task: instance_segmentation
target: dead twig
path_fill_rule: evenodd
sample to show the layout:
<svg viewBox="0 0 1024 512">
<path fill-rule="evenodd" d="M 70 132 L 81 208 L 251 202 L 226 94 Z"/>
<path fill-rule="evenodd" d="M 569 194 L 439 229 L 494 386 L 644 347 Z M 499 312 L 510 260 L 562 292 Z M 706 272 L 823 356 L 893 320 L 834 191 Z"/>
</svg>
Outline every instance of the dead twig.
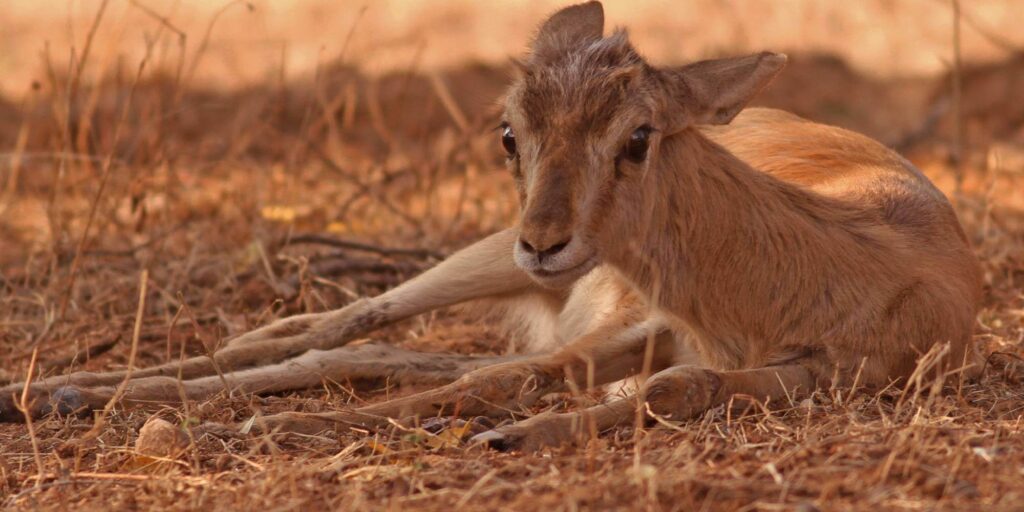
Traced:
<svg viewBox="0 0 1024 512">
<path fill-rule="evenodd" d="M 291 237 L 284 241 L 283 245 L 314 244 L 373 253 L 385 256 L 409 256 L 421 259 L 430 259 L 441 260 L 447 257 L 442 253 L 427 249 L 385 247 L 371 244 L 341 239 L 325 235 L 311 234 L 304 234 Z"/>
<path fill-rule="evenodd" d="M 94 426 L 83 437 L 81 441 L 86 442 L 100 436 L 105 425 L 107 417 L 114 406 L 121 398 L 126 389 L 134 370 L 145 307 L 149 274 L 145 268 L 140 275 L 139 296 L 127 367 L 124 377 L 107 403 L 96 419 Z"/>
<path fill-rule="evenodd" d="M 255 9 L 254 5 L 249 2 L 241 0 L 235 0 L 226 4 L 213 15 L 206 29 L 198 47 L 193 57 L 192 62 L 182 83 L 182 89 L 187 89 L 193 78 L 203 57 L 207 50 L 213 29 L 218 20 L 225 12 L 238 3 L 244 3 L 251 12 Z"/>
<path fill-rule="evenodd" d="M 93 40 L 97 30 L 103 17 L 108 4 L 108 0 L 102 0 L 94 19 L 88 31 L 80 57 L 75 68 L 75 72 L 69 87 L 70 93 L 69 102 L 75 97 L 79 86 L 82 74 L 86 66 L 91 49 Z"/>
<path fill-rule="evenodd" d="M 952 85 L 952 111 L 954 128 L 953 141 L 954 150 L 953 155 L 956 176 L 956 187 L 955 194 L 958 198 L 962 194 L 965 167 L 964 161 L 967 157 L 966 135 L 962 115 L 962 66 L 960 10 L 960 0 L 951 0 L 953 22 L 952 38 L 953 56 L 953 67 L 951 75 Z"/>
<path fill-rule="evenodd" d="M 28 396 L 31 382 L 33 378 L 35 368 L 38 354 L 38 347 L 33 351 L 26 378 L 20 399 L 16 405 L 19 410 L 24 416 L 29 436 L 38 473 L 40 477 L 44 474 L 44 468 L 32 417 L 28 400 Z"/>
<path fill-rule="evenodd" d="M 64 318 L 74 287 L 81 258 L 86 248 L 91 228 L 95 220 L 96 214 L 110 177 L 113 166 L 114 155 L 125 123 L 145 67 L 152 53 L 153 43 L 149 42 L 146 46 L 146 52 L 141 60 L 128 96 L 114 129 L 111 148 L 103 164 L 99 187 L 91 203 L 90 211 L 84 229 L 77 245 L 75 255 L 72 261 L 66 286 L 57 317 L 58 321 Z"/>
<path fill-rule="evenodd" d="M 77 361 L 87 361 L 92 358 L 98 356 L 107 352 L 119 343 L 121 339 L 121 335 L 119 334 L 108 341 L 103 341 L 97 344 L 87 346 L 67 356 L 61 357 L 46 361 L 45 365 L 41 364 L 41 373 L 54 370 L 63 370 L 68 368 Z"/>
<path fill-rule="evenodd" d="M 313 143 L 309 143 L 309 147 L 317 158 L 329 169 L 347 181 L 356 186 L 360 193 L 369 195 L 382 205 L 389 211 L 404 221 L 416 230 L 417 236 L 422 236 L 424 232 L 421 222 L 406 212 L 394 205 L 383 192 L 377 190 L 367 185 L 344 169 L 331 158 L 319 147 Z"/>
</svg>

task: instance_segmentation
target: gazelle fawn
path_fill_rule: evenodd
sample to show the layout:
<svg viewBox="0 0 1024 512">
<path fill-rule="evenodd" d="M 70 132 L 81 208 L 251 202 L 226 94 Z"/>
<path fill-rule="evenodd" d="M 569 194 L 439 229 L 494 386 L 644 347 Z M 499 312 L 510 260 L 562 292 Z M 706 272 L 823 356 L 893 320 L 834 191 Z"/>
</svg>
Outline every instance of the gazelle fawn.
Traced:
<svg viewBox="0 0 1024 512">
<path fill-rule="evenodd" d="M 264 430 L 314 432 L 326 429 L 387 426 L 387 419 L 444 415 L 507 415 L 547 394 L 579 386 L 597 386 L 649 371 L 637 397 L 620 398 L 576 413 L 546 413 L 478 435 L 478 439 L 498 448 L 531 449 L 569 441 L 582 431 L 631 422 L 638 408 L 676 421 L 692 417 L 739 394 L 770 401 L 832 385 L 877 388 L 911 376 L 923 354 L 944 346 L 932 375 L 975 374 L 979 367 L 971 336 L 980 297 L 980 270 L 950 204 L 922 173 L 894 152 L 859 134 L 810 122 L 781 111 L 743 108 L 785 66 L 785 55 L 766 53 L 658 69 L 643 60 L 621 30 L 605 37 L 602 6 L 592 2 L 565 8 L 544 21 L 506 96 L 500 139 L 523 207 L 518 225 L 474 244 L 422 275 L 378 297 L 359 301 L 337 311 L 288 318 L 237 338 L 218 354 L 136 372 L 122 399 L 127 403 L 179 401 L 179 385 L 189 399 L 206 398 L 222 391 L 273 392 L 353 377 L 390 375 L 399 381 L 445 384 L 425 392 L 356 409 L 317 414 L 287 413 L 262 418 Z M 429 310 L 474 299 L 485 299 L 535 342 L 533 354 L 492 358 L 414 353 L 379 344 L 345 347 L 345 343 L 379 326 Z M 124 374 L 75 374 L 36 383 L 36 395 L 54 392 L 49 401 L 38 399 L 35 412 L 102 407 Z"/>
</svg>

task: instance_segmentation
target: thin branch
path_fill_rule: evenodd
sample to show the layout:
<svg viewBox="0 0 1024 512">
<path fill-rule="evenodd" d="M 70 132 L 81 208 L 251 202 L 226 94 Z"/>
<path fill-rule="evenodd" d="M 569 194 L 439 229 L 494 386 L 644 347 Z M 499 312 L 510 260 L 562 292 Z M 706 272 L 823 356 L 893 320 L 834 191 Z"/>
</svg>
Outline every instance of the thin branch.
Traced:
<svg viewBox="0 0 1024 512">
<path fill-rule="evenodd" d="M 984 39 L 994 46 L 1008 53 L 1014 54 L 1021 53 L 1024 49 L 1024 45 L 1015 42 L 1001 35 L 996 33 L 989 28 L 984 26 L 972 15 L 968 12 L 961 10 L 959 14 L 961 21 Z M 942 3 L 945 0 L 935 0 Z"/>
<path fill-rule="evenodd" d="M 446 258 L 443 253 L 427 249 L 401 248 L 392 248 L 330 237 L 325 235 L 309 234 L 304 234 L 291 237 L 285 241 L 284 245 L 310 244 L 323 245 L 340 248 L 368 252 L 388 256 L 404 255 L 424 259 L 430 258 L 440 260 Z"/>
<path fill-rule="evenodd" d="M 320 161 L 329 169 L 334 172 L 347 181 L 356 186 L 360 193 L 364 193 L 372 197 L 387 209 L 407 223 L 416 230 L 417 236 L 424 236 L 424 231 L 420 222 L 409 214 L 396 206 L 389 200 L 383 192 L 377 191 L 346 171 L 331 158 L 319 147 L 311 142 L 307 142 L 309 148 Z"/>
<path fill-rule="evenodd" d="M 34 457 L 38 472 L 41 477 L 44 473 L 44 468 L 40 451 L 28 402 L 28 398 L 30 386 L 33 376 L 38 354 L 38 346 L 33 351 L 26 379 L 19 402 L 15 405 L 24 416 L 29 435 Z"/>
<path fill-rule="evenodd" d="M 202 59 L 208 48 L 213 29 L 219 18 L 229 9 L 233 6 L 239 3 L 245 3 L 250 11 L 256 8 L 249 2 L 243 2 L 243 0 L 235 0 L 226 4 L 217 11 L 212 17 L 200 42 L 184 80 L 182 89 L 187 88 L 191 82 Z"/>
<path fill-rule="evenodd" d="M 956 172 L 956 196 L 961 196 L 964 174 L 964 161 L 967 157 L 967 151 L 962 112 L 962 65 L 960 0 L 951 0 L 953 20 L 952 42 L 954 57 L 951 77 L 952 83 L 952 109 L 954 128 L 954 161 Z"/>
<path fill-rule="evenodd" d="M 72 261 L 65 293 L 62 299 L 57 319 L 62 320 L 66 314 L 66 310 L 72 294 L 81 258 L 85 250 L 91 228 L 94 222 L 99 205 L 110 177 L 117 145 L 120 140 L 122 129 L 127 119 L 128 113 L 132 104 L 145 67 L 152 53 L 153 43 L 149 42 L 146 47 L 146 52 L 139 64 L 130 92 L 114 130 L 112 145 L 103 164 L 100 183 L 92 202 L 88 218 L 77 246 L 75 255 Z"/>
<path fill-rule="evenodd" d="M 144 269 L 141 273 L 140 278 L 139 298 L 137 307 L 127 368 L 124 377 L 112 396 L 96 419 L 94 426 L 83 438 L 87 440 L 97 437 L 101 432 L 106 422 L 106 418 L 115 405 L 121 398 L 125 391 L 133 373 L 137 354 L 145 306 L 148 283 L 148 270 Z"/>
<path fill-rule="evenodd" d="M 92 45 L 93 40 L 104 14 L 108 4 L 108 0 L 102 0 L 92 24 L 87 34 L 81 55 L 75 68 L 75 72 L 69 88 L 70 92 L 69 102 L 75 97 L 78 88 L 80 84 L 81 76 L 85 69 Z"/>
</svg>

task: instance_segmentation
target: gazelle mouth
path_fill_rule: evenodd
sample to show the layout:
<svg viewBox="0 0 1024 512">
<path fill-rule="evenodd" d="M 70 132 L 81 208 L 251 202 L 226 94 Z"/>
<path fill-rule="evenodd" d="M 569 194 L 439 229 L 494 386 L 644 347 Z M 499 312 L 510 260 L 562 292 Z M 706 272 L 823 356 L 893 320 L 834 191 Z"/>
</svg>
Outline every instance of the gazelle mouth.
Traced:
<svg viewBox="0 0 1024 512">
<path fill-rule="evenodd" d="M 554 284 L 554 282 L 569 278 L 574 279 L 583 275 L 597 265 L 598 261 L 596 257 L 592 255 L 575 265 L 567 268 L 556 270 L 550 270 L 542 268 L 530 269 L 529 273 L 535 277 L 548 283 Z"/>
</svg>

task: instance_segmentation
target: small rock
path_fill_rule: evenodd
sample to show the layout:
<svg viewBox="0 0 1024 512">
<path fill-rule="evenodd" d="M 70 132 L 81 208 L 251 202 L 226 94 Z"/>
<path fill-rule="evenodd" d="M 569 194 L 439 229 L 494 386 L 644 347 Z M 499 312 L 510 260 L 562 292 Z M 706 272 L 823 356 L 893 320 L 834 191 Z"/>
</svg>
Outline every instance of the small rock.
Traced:
<svg viewBox="0 0 1024 512">
<path fill-rule="evenodd" d="M 796 506 L 795 510 L 798 512 L 820 512 L 820 508 L 810 502 L 802 502 Z"/>
<path fill-rule="evenodd" d="M 140 429 L 138 438 L 135 443 L 135 450 L 138 454 L 152 457 L 169 458 L 175 458 L 182 454 L 189 445 L 188 436 L 181 429 L 162 419 L 155 417 L 147 421 L 145 425 Z"/>
</svg>

